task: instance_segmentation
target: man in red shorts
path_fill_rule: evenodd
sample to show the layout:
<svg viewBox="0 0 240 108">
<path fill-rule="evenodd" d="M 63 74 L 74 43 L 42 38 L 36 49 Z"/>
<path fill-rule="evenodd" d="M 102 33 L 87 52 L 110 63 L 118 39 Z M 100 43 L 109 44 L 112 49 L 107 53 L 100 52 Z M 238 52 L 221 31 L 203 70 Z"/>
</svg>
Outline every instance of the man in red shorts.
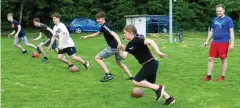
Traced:
<svg viewBox="0 0 240 108">
<path fill-rule="evenodd" d="M 203 81 L 209 81 L 211 80 L 211 76 L 214 65 L 214 59 L 219 57 L 220 59 L 221 57 L 222 65 L 222 72 L 220 78 L 217 80 L 220 82 L 224 80 L 225 75 L 227 68 L 227 58 L 228 50 L 231 51 L 233 50 L 234 46 L 234 27 L 233 20 L 229 17 L 224 14 L 225 13 L 225 9 L 224 5 L 221 4 L 216 6 L 216 11 L 217 17 L 214 18 L 212 22 L 211 30 L 205 43 L 204 44 L 204 45 L 208 45 L 209 40 L 213 37 L 213 41 L 210 46 L 209 56 L 208 61 L 208 71 L 207 76 L 204 77 Z"/>
</svg>

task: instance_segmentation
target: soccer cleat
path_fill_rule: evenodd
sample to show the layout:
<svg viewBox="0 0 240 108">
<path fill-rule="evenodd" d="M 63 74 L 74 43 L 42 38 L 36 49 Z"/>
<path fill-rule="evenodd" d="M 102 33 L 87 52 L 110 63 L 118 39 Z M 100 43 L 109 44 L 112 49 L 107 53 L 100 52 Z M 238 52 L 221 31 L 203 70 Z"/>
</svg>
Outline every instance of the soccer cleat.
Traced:
<svg viewBox="0 0 240 108">
<path fill-rule="evenodd" d="M 24 54 L 27 53 L 27 50 L 25 50 L 21 52 Z"/>
<path fill-rule="evenodd" d="M 218 82 L 220 82 L 224 81 L 224 76 L 221 76 L 218 80 Z"/>
<path fill-rule="evenodd" d="M 165 105 L 170 105 L 174 103 L 175 101 L 176 100 L 172 97 L 170 97 L 165 101 Z"/>
<path fill-rule="evenodd" d="M 134 78 L 135 77 L 130 77 L 125 80 L 133 80 Z"/>
<path fill-rule="evenodd" d="M 102 82 L 106 82 L 113 79 L 113 78 L 112 74 L 107 74 L 99 81 Z"/>
<path fill-rule="evenodd" d="M 211 77 L 205 76 L 203 80 L 203 82 L 210 81 L 211 81 Z"/>
<path fill-rule="evenodd" d="M 162 85 L 160 85 L 158 90 L 156 91 L 155 91 L 157 99 L 156 97 L 156 101 L 158 101 L 162 98 L 164 89 L 164 86 Z"/>
<path fill-rule="evenodd" d="M 43 58 L 42 62 L 45 63 L 49 62 L 48 61 L 48 58 Z"/>
<path fill-rule="evenodd" d="M 90 68 L 90 63 L 87 61 L 86 60 L 84 66 L 86 70 L 89 70 Z"/>
</svg>

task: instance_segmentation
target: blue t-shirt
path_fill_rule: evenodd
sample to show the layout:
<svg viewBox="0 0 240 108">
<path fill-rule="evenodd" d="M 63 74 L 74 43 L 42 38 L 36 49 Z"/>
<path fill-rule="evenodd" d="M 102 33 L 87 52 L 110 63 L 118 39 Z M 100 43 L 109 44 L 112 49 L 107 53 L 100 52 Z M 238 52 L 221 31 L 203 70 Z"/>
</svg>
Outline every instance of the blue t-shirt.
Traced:
<svg viewBox="0 0 240 108">
<path fill-rule="evenodd" d="M 18 27 L 19 23 L 15 20 L 14 20 L 10 23 L 12 23 L 12 29 L 13 27 L 16 33 L 18 31 Z M 26 36 L 26 35 L 22 28 L 21 29 L 19 33 L 18 37 L 21 37 Z"/>
<path fill-rule="evenodd" d="M 230 33 L 229 29 L 232 28 L 234 28 L 233 20 L 230 17 L 226 16 L 222 17 L 224 18 L 216 17 L 214 18 L 212 23 L 212 27 L 214 32 L 213 33 L 213 42 L 229 42 L 230 38 Z"/>
</svg>

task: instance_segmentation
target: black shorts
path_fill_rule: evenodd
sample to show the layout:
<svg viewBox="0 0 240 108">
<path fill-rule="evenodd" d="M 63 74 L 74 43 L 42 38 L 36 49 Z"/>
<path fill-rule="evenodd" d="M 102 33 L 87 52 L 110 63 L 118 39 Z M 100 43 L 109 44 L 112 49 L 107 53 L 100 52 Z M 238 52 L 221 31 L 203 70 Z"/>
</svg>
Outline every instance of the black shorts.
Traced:
<svg viewBox="0 0 240 108">
<path fill-rule="evenodd" d="M 156 76 L 158 68 L 158 61 L 157 61 L 154 59 L 149 62 L 143 65 L 143 66 L 137 74 L 134 79 L 134 80 L 139 82 L 145 80 L 146 80 L 151 83 L 155 83 L 156 79 Z"/>
<path fill-rule="evenodd" d="M 58 54 L 65 54 L 66 53 L 70 56 L 71 56 L 76 53 L 76 48 L 74 47 L 69 47 L 65 48 L 60 50 L 60 48 Z"/>
</svg>

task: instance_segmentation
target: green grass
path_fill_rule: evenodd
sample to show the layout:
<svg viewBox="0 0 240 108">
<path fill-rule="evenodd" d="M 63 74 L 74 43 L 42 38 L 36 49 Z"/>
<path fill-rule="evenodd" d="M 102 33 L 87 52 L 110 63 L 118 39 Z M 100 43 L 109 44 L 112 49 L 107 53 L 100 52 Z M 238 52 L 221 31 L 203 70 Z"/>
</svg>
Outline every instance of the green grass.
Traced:
<svg viewBox="0 0 240 108">
<path fill-rule="evenodd" d="M 57 56 L 54 52 L 48 53 L 48 55 L 50 62 L 46 64 L 41 63 L 42 57 L 35 59 L 31 57 L 31 53 L 35 50 L 27 48 L 29 54 L 23 54 L 17 49 L 12 46 L 13 38 L 10 39 L 6 38 L 6 35 L 2 35 L 1 42 L 1 52 L 2 87 L 1 89 L 2 97 L 1 107 L 4 108 L 65 108 L 160 108 L 167 107 L 163 105 L 164 101 L 156 102 L 154 92 L 148 89 L 143 89 L 144 94 L 142 98 L 136 99 L 130 97 L 130 90 L 134 87 L 131 81 L 124 80 L 128 77 L 115 63 L 114 57 L 108 58 L 105 62 L 113 74 L 115 78 L 109 82 L 105 83 L 100 83 L 99 80 L 104 74 L 102 70 L 94 60 L 95 55 L 104 48 L 107 46 L 102 36 L 97 38 L 89 39 L 83 41 L 79 40 L 79 36 L 87 34 L 76 35 L 78 34 L 71 34 L 74 40 L 78 51 L 77 55 L 81 56 L 84 60 L 89 60 L 91 64 L 91 71 L 85 71 L 84 67 L 74 61 L 73 63 L 80 67 L 80 72 L 76 73 L 69 72 L 66 65 L 57 60 Z M 240 63 L 240 39 L 237 37 L 234 52 L 229 53 L 228 66 L 228 70 L 226 74 L 226 81 L 220 83 L 216 81 L 220 75 L 221 67 L 221 63 L 219 59 L 216 59 L 213 77 L 213 81 L 204 83 L 202 81 L 203 77 L 206 75 L 207 69 L 208 48 L 204 48 L 200 46 L 205 40 L 207 33 L 190 32 L 184 32 L 184 43 L 178 43 L 168 44 L 168 36 L 151 36 L 158 44 L 161 50 L 170 56 L 166 59 L 159 59 L 160 62 L 157 79 L 157 84 L 164 84 L 168 93 L 176 98 L 176 103 L 169 107 L 174 108 L 239 108 L 240 106 L 239 100 L 240 86 L 239 74 L 240 70 L 239 61 Z M 129 68 L 132 74 L 135 75 L 141 67 L 131 55 L 124 62 Z M 32 38 L 37 36 L 37 33 L 27 33 L 29 40 Z M 43 40 L 35 42 L 31 42 L 36 45 L 38 44 Z M 122 42 L 126 44 L 126 40 Z"/>
</svg>

